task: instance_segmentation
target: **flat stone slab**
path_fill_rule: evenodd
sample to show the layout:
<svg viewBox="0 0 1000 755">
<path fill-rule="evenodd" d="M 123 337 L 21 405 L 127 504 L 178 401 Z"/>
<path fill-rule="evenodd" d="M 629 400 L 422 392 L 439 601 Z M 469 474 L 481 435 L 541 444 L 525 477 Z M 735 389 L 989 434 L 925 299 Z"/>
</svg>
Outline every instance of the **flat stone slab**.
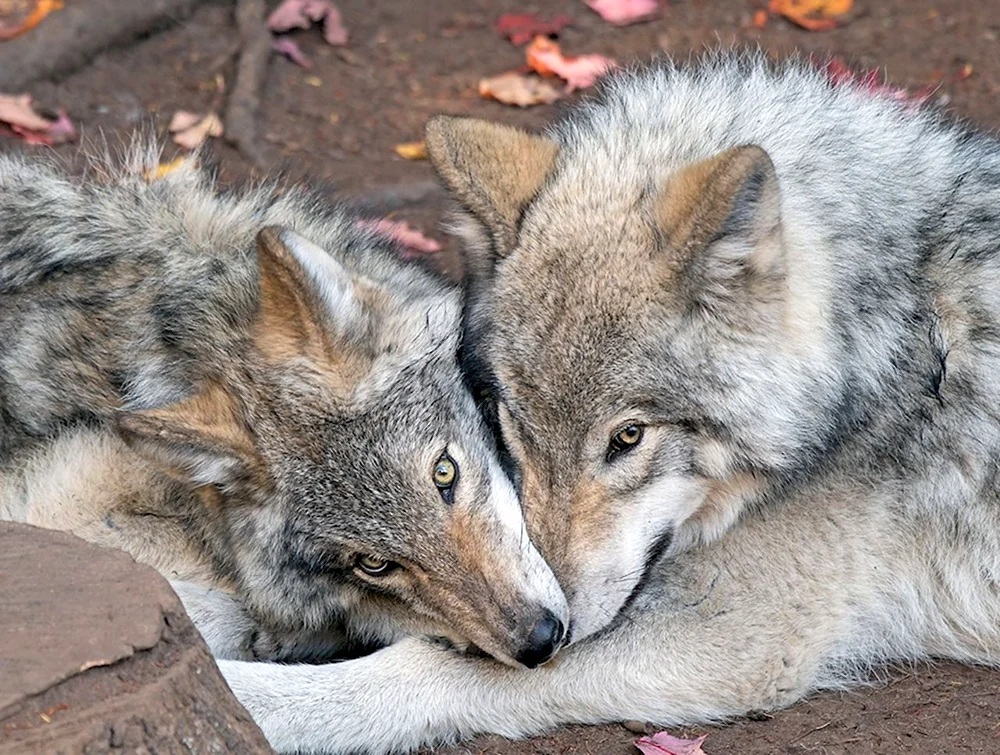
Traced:
<svg viewBox="0 0 1000 755">
<path fill-rule="evenodd" d="M 100 753 L 113 751 L 171 753 L 271 753 L 262 734 L 228 689 L 206 647 L 168 584 L 153 568 L 138 564 L 122 551 L 95 546 L 69 534 L 0 521 L 0 753 Z"/>
</svg>

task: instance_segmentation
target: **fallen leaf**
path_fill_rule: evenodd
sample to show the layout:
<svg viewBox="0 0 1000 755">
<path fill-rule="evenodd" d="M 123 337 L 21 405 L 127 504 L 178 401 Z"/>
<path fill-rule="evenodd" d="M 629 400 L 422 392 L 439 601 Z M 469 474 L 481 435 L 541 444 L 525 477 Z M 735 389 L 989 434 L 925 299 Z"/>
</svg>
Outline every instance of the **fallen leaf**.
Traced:
<svg viewBox="0 0 1000 755">
<path fill-rule="evenodd" d="M 614 25 L 623 26 L 649 20 L 659 14 L 661 7 L 658 0 L 586 0 L 587 5 L 605 20 Z"/>
<path fill-rule="evenodd" d="M 402 257 L 407 258 L 412 258 L 420 255 L 439 252 L 442 248 L 439 242 L 426 236 L 418 230 L 413 228 L 405 222 L 386 219 L 357 221 L 357 225 L 364 229 L 389 238 L 396 242 L 402 249 Z"/>
<path fill-rule="evenodd" d="M 168 125 L 168 131 L 172 133 L 187 130 L 202 120 L 203 116 L 199 114 L 186 111 L 176 111 L 172 117 Z"/>
<path fill-rule="evenodd" d="M 838 58 L 830 58 L 825 65 L 814 60 L 813 63 L 823 68 L 828 78 L 835 84 L 849 84 L 854 85 L 875 95 L 898 101 L 908 102 L 914 105 L 920 105 L 932 95 L 934 90 L 932 87 L 922 87 L 912 93 L 906 89 L 889 84 L 878 70 L 870 70 L 858 72 L 851 69 L 848 65 Z"/>
<path fill-rule="evenodd" d="M 342 21 L 339 11 L 331 4 L 329 7 L 324 23 L 324 38 L 331 46 L 342 46 L 347 44 L 348 40 L 348 32 Z"/>
<path fill-rule="evenodd" d="M 186 162 L 188 158 L 180 156 L 168 162 L 159 164 L 155 169 L 147 171 L 144 175 L 145 179 L 150 182 L 159 180 L 172 173 L 183 166 Z"/>
<path fill-rule="evenodd" d="M 283 55 L 294 63 L 308 70 L 312 68 L 312 62 L 301 50 L 297 43 L 287 36 L 279 36 L 274 39 L 272 43 L 272 49 L 277 52 Z"/>
<path fill-rule="evenodd" d="M 401 157 L 408 160 L 424 160 L 428 159 L 428 154 L 425 142 L 420 142 L 402 143 L 395 146 L 396 153 Z"/>
<path fill-rule="evenodd" d="M 543 76 L 558 76 L 567 82 L 567 92 L 593 85 L 600 76 L 617 65 L 614 61 L 601 55 L 591 54 L 572 57 L 564 57 L 557 43 L 543 36 L 537 36 L 527 48 L 526 56 L 529 67 Z"/>
<path fill-rule="evenodd" d="M 764 29 L 768 20 L 768 14 L 766 10 L 762 9 L 758 9 L 753 13 L 752 24 L 755 29 Z"/>
<path fill-rule="evenodd" d="M 323 22 L 325 39 L 330 45 L 339 46 L 346 44 L 348 40 L 348 32 L 344 26 L 338 8 L 329 0 L 283 0 L 270 15 L 267 20 L 268 28 L 276 32 L 282 32 L 297 28 L 307 29 L 315 22 Z"/>
<path fill-rule="evenodd" d="M 30 30 L 36 26 L 53 11 L 61 9 L 63 5 L 62 0 L 32 0 L 29 11 L 22 21 L 13 25 L 6 24 L 0 14 L 0 41 L 12 39 Z M 12 10 L 8 10 L 0 5 L 0 9 L 7 10 L 3 15 L 13 14 L 20 10 L 19 5 L 24 6 L 25 2 L 14 5 Z"/>
<path fill-rule="evenodd" d="M 547 21 L 532 13 L 523 14 L 505 14 L 498 19 L 495 25 L 496 31 L 516 45 L 521 45 L 531 41 L 534 37 L 539 35 L 546 36 L 557 35 L 567 26 L 572 24 L 573 18 L 563 15 L 557 16 Z"/>
<path fill-rule="evenodd" d="M 504 104 L 526 107 L 541 104 L 549 104 L 559 99 L 564 93 L 562 89 L 551 82 L 533 75 L 509 72 L 501 75 L 480 80 L 479 85 L 479 92 L 482 97 L 495 99 Z"/>
<path fill-rule="evenodd" d="M 203 116 L 185 111 L 179 111 L 174 114 L 168 127 L 168 131 L 173 135 L 173 141 L 184 148 L 192 150 L 198 148 L 210 137 L 221 137 L 224 131 L 222 122 L 213 111 Z"/>
<path fill-rule="evenodd" d="M 839 23 L 838 19 L 851 11 L 853 7 L 853 0 L 770 0 L 769 9 L 771 13 L 781 15 L 790 21 L 803 28 L 812 31 L 823 31 L 835 28 Z"/>
<path fill-rule="evenodd" d="M 5 125 L 11 133 L 30 144 L 53 145 L 75 140 L 77 136 L 76 128 L 65 113 L 60 110 L 54 120 L 45 118 L 35 112 L 30 95 L 0 95 L 0 124 Z"/>
<path fill-rule="evenodd" d="M 660 732 L 648 737 L 643 737 L 635 740 L 634 745 L 645 755 L 707 755 L 701 747 L 708 735 L 704 735 L 693 740 L 678 738 L 674 737 L 666 732 Z"/>
<path fill-rule="evenodd" d="M 21 95 L 0 95 L 0 121 L 15 126 L 37 131 L 42 131 L 49 127 L 49 121 L 36 114 L 32 106 L 32 101 L 30 95 L 25 94 Z"/>
</svg>

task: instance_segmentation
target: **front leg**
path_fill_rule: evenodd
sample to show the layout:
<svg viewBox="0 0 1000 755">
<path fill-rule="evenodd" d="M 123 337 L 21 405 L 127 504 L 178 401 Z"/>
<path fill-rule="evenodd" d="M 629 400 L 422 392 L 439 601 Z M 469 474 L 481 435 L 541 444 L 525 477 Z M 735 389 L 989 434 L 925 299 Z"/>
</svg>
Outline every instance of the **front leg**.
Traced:
<svg viewBox="0 0 1000 755">
<path fill-rule="evenodd" d="M 180 599 L 189 617 L 202 636 L 214 657 L 241 660 L 253 660 L 259 657 L 254 650 L 260 628 L 245 609 L 240 600 L 230 593 L 191 582 L 171 580 L 171 586 Z"/>
<path fill-rule="evenodd" d="M 670 630 L 651 616 L 640 617 L 647 624 L 624 623 L 608 634 L 566 650 L 554 662 L 535 670 L 511 669 L 488 659 L 466 657 L 416 638 L 408 638 L 364 658 L 323 667 L 224 662 L 219 666 L 234 692 L 278 752 L 337 753 L 400 753 L 422 746 L 454 741 L 485 732 L 519 739 L 563 724 L 604 722 L 631 719 L 649 720 L 666 725 L 718 719 L 755 709 L 788 703 L 809 689 L 812 664 L 787 665 L 788 657 L 766 629 L 754 643 L 727 613 L 715 625 L 674 616 Z"/>
<path fill-rule="evenodd" d="M 321 631 L 302 629 L 277 629 L 265 627 L 254 618 L 239 598 L 225 591 L 186 581 L 171 581 L 171 585 L 215 658 L 232 660 L 292 662 L 323 662 L 358 651 L 357 643 L 350 643 L 341 629 L 333 626 Z"/>
</svg>

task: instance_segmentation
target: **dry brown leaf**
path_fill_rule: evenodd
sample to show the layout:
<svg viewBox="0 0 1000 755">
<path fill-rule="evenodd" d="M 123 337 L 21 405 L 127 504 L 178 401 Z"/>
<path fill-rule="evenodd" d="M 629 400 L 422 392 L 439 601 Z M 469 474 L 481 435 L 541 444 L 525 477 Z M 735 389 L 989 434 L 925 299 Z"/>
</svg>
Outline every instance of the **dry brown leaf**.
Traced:
<svg viewBox="0 0 1000 755">
<path fill-rule="evenodd" d="M 185 111 L 177 111 L 172 118 L 168 129 L 173 135 L 173 141 L 184 148 L 192 150 L 198 148 L 210 137 L 221 137 L 224 131 L 223 123 L 215 113 L 211 112 L 203 116 Z"/>
<path fill-rule="evenodd" d="M 485 98 L 495 99 L 505 104 L 526 107 L 541 104 L 550 104 L 563 96 L 564 91 L 550 81 L 532 75 L 515 72 L 508 72 L 501 75 L 480 80 L 479 85 L 479 94 Z"/>
</svg>

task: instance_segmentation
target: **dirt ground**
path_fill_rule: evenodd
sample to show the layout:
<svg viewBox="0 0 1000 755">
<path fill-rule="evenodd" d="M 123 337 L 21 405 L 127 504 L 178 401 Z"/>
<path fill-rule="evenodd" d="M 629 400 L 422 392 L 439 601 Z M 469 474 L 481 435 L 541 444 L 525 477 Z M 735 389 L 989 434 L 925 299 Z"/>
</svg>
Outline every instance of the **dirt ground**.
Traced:
<svg viewBox="0 0 1000 755">
<path fill-rule="evenodd" d="M 448 272 L 460 272 L 454 246 L 438 227 L 445 204 L 427 163 L 401 160 L 392 149 L 397 143 L 420 140 L 424 122 L 434 113 L 469 114 L 534 128 L 556 117 L 559 105 L 521 110 L 481 99 L 476 92 L 478 79 L 521 66 L 524 52 L 499 37 L 491 26 L 500 14 L 518 10 L 571 15 L 576 22 L 559 36 L 566 54 L 599 52 L 623 62 L 644 59 L 663 50 L 679 57 L 718 43 L 754 43 L 778 54 L 793 50 L 835 55 L 860 68 L 882 67 L 894 83 L 911 88 L 940 84 L 933 97 L 986 127 L 1000 127 L 1000 7 L 992 0 L 858 0 L 855 18 L 838 30 L 814 34 L 773 18 L 762 31 L 752 27 L 751 17 L 763 0 L 672 0 L 660 19 L 626 28 L 612 28 L 576 0 L 337 0 L 352 40 L 342 51 L 326 46 L 317 31 L 296 36 L 315 66 L 308 72 L 279 57 L 270 64 L 260 128 L 271 167 L 324 184 L 372 213 L 406 219 L 445 243 L 445 250 L 431 261 Z M 823 694 L 770 718 L 696 730 L 710 734 L 704 748 L 711 755 L 773 753 L 1000 753 L 1000 674 L 945 665 L 896 672 L 873 688 L 842 694 Z M 112 142 L 151 118 L 161 133 L 174 110 L 222 110 L 235 67 L 236 37 L 230 2 L 204 4 L 190 19 L 125 49 L 110 51 L 82 70 L 58 82 L 40 82 L 30 91 L 42 105 L 66 109 L 90 140 L 104 133 Z M 620 726 L 574 729 L 522 744 L 486 737 L 453 753 L 630 753 L 635 735 Z M 244 179 L 252 170 L 238 152 L 218 141 L 214 148 L 226 180 Z M 21 148 L 8 139 L 1 139 L 0 151 Z M 966 79 L 957 75 L 968 64 L 973 72 Z M 71 157 L 77 148 L 65 145 L 59 151 Z M 656 674 L 656 669 L 635 669 L 635 673 Z"/>
</svg>

